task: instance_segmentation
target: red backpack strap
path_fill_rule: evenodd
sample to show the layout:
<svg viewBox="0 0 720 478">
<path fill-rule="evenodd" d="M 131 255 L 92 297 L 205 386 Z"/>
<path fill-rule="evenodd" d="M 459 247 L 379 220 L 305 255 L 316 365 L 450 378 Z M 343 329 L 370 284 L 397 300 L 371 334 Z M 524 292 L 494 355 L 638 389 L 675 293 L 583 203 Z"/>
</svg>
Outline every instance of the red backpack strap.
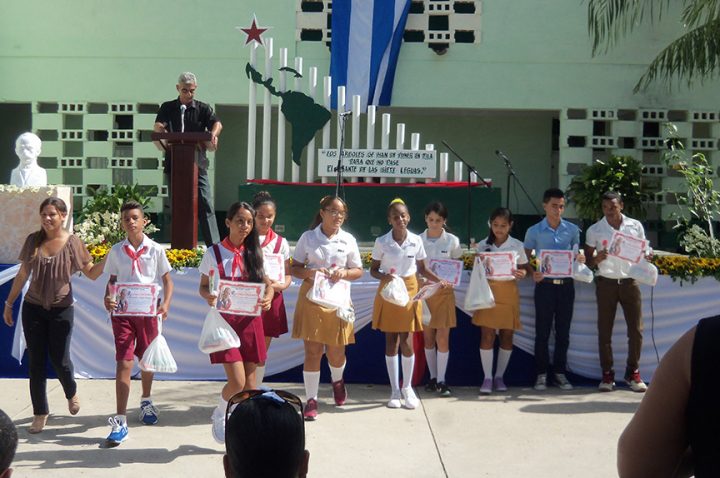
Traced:
<svg viewBox="0 0 720 478">
<path fill-rule="evenodd" d="M 278 254 L 280 251 L 282 244 L 283 239 L 282 236 L 278 235 L 276 237 L 276 244 L 274 249 L 273 254 Z"/>
<path fill-rule="evenodd" d="M 221 280 L 227 280 L 221 254 L 220 249 L 218 244 L 213 244 L 212 247 L 216 260 L 218 272 Z"/>
</svg>

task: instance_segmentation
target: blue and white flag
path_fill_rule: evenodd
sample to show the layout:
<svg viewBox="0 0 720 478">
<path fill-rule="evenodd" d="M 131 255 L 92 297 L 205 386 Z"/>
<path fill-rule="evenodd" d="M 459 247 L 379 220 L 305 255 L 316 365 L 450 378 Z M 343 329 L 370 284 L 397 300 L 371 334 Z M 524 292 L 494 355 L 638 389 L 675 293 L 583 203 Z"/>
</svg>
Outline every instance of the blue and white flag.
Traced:
<svg viewBox="0 0 720 478">
<path fill-rule="evenodd" d="M 337 86 L 346 86 L 346 104 L 350 104 L 354 95 L 361 95 L 361 107 L 364 112 L 368 104 L 383 105 L 390 105 L 395 72 L 400 48 L 410 5 L 410 0 L 334 0 L 332 4 L 331 62 L 330 73 L 332 80 L 332 108 L 337 109 Z"/>
</svg>

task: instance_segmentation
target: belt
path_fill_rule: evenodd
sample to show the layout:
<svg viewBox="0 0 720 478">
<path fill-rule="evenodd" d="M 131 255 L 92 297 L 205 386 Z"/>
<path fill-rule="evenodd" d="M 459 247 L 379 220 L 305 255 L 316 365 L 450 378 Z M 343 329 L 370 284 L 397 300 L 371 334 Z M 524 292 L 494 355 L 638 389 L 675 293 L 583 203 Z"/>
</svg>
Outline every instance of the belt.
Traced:
<svg viewBox="0 0 720 478">
<path fill-rule="evenodd" d="M 602 276 L 596 276 L 597 281 L 616 283 L 619 285 L 629 284 L 633 284 L 635 283 L 635 279 L 631 278 L 623 278 L 617 279 L 613 278 L 609 278 Z"/>
<path fill-rule="evenodd" d="M 571 278 L 556 278 L 554 279 L 548 278 L 541 280 L 541 283 L 556 285 L 561 285 L 573 283 L 573 279 Z"/>
</svg>

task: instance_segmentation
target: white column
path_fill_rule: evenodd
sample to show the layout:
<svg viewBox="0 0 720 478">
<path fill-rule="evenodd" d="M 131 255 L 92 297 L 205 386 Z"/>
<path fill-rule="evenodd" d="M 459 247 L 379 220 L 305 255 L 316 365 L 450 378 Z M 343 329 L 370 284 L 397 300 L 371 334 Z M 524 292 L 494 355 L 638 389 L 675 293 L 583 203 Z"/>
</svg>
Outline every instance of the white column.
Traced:
<svg viewBox="0 0 720 478">
<path fill-rule="evenodd" d="M 374 149 L 375 130 L 376 116 L 376 105 L 368 105 L 367 113 L 366 118 L 367 122 L 366 135 L 366 149 Z M 364 178 L 366 182 L 372 182 L 372 176 Z"/>
<path fill-rule="evenodd" d="M 323 79 L 323 104 L 328 111 L 331 111 L 332 80 L 330 76 L 325 76 Z M 330 139 L 331 121 L 329 121 L 323 126 L 322 137 L 322 148 L 327 150 L 330 146 Z M 324 176 L 320 179 L 323 184 L 328 182 L 328 178 Z"/>
<path fill-rule="evenodd" d="M 425 146 L 425 150 L 428 151 L 435 151 L 434 144 L 426 144 Z M 425 184 L 434 182 L 435 177 L 427 177 L 429 178 L 425 178 Z"/>
<path fill-rule="evenodd" d="M 352 128 L 351 145 L 351 149 L 359 149 L 360 139 L 360 123 L 361 103 L 361 99 L 360 95 L 353 95 L 352 102 Z M 350 182 L 358 182 L 359 178 L 355 176 L 350 178 Z"/>
<path fill-rule="evenodd" d="M 405 137 L 405 123 L 398 123 L 396 129 L 396 150 L 400 150 L 404 149 Z M 401 183 L 401 178 L 397 177 L 394 181 L 396 183 Z"/>
<path fill-rule="evenodd" d="M 286 121 L 284 116 L 281 111 L 281 106 L 279 103 L 278 107 L 278 111 L 277 156 L 277 180 L 281 181 L 285 181 L 285 140 L 286 142 L 285 133 Z M 288 50 L 287 48 L 279 48 L 279 55 L 280 59 L 278 67 L 283 68 L 288 66 L 287 58 Z M 286 91 L 287 71 L 279 71 L 279 79 L 278 92 L 282 92 Z"/>
<path fill-rule="evenodd" d="M 339 151 L 341 147 L 342 135 L 342 123 L 344 120 L 340 113 L 344 113 L 346 110 L 346 86 L 338 86 L 337 90 L 336 121 L 336 149 Z M 339 162 L 341 166 L 345 165 L 345 160 L 340 160 Z M 345 132 L 346 136 L 348 133 L 346 130 Z"/>
<path fill-rule="evenodd" d="M 420 134 L 418 133 L 411 133 L 411 150 L 415 151 L 419 150 L 420 146 Z M 417 179 L 416 178 L 412 178 L 408 181 L 411 183 L 417 183 Z"/>
<path fill-rule="evenodd" d="M 255 179 L 255 155 L 256 143 L 255 139 L 256 131 L 256 89 L 257 85 L 253 81 L 249 81 L 248 108 L 247 163 L 246 176 L 248 180 Z M 256 43 L 250 46 L 250 58 L 249 62 L 252 67 L 256 67 Z"/>
<path fill-rule="evenodd" d="M 458 182 L 462 182 L 463 180 L 463 163 L 459 161 L 455 161 L 454 164 L 454 181 Z"/>
<path fill-rule="evenodd" d="M 292 164 L 292 182 L 296 183 L 300 181 L 300 166 L 293 161 Z M 295 60 L 294 68 L 301 76 L 303 73 L 303 59 L 300 57 L 296 57 Z M 301 78 L 296 77 L 294 81 L 294 91 L 302 91 Z"/>
<path fill-rule="evenodd" d="M 449 158 L 449 153 L 445 152 L 441 153 L 440 152 L 439 171 L 439 178 L 440 182 L 447 182 L 448 178 Z"/>
<path fill-rule="evenodd" d="M 261 173 L 262 179 L 269 179 L 270 174 L 271 132 L 272 100 L 272 96 L 268 88 L 264 88 L 263 113 L 263 135 Z M 273 38 L 268 38 L 265 42 L 265 79 L 272 78 L 273 74 L 272 64 L 273 56 Z"/>
<path fill-rule="evenodd" d="M 316 174 L 315 167 L 315 137 L 313 137 L 307 146 L 306 182 L 313 182 Z M 317 67 L 310 67 L 308 71 L 309 73 L 309 96 L 315 101 L 317 90 Z"/>
<path fill-rule="evenodd" d="M 388 150 L 389 148 L 390 133 L 391 123 L 391 115 L 388 113 L 384 113 L 382 116 L 381 131 L 381 150 Z M 384 177 L 380 177 L 380 183 L 388 183 L 388 178 Z"/>
</svg>

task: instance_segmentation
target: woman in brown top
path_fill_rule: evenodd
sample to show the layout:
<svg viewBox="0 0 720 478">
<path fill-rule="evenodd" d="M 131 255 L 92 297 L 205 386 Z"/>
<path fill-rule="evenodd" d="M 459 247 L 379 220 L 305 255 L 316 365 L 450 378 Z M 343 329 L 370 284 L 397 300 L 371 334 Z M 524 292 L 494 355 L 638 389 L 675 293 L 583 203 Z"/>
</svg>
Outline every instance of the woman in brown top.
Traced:
<svg viewBox="0 0 720 478">
<path fill-rule="evenodd" d="M 19 255 L 21 266 L 4 306 L 4 321 L 9 326 L 13 326 L 12 307 L 31 273 L 32 278 L 22 306 L 24 332 L 28 350 L 29 362 L 30 393 L 33 406 L 34 417 L 29 433 L 40 433 L 45 426 L 49 412 L 46 393 L 46 364 L 48 355 L 68 400 L 68 409 L 72 415 L 77 414 L 80 406 L 69 351 L 73 320 L 73 300 L 70 279 L 73 274 L 80 271 L 93 281 L 103 273 L 104 261 L 94 265 L 86 247 L 78 237 L 67 232 L 62 226 L 68 213 L 65 203 L 59 198 L 51 197 L 42 202 L 40 207 L 41 229 L 29 235 Z"/>
</svg>

